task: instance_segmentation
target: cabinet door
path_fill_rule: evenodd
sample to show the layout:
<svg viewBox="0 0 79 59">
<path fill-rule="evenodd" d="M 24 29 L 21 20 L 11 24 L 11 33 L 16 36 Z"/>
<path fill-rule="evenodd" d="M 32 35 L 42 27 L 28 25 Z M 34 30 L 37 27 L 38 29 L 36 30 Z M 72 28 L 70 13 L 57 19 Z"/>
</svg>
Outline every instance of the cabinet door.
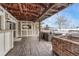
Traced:
<svg viewBox="0 0 79 59">
<path fill-rule="evenodd" d="M 11 37 L 10 32 L 6 32 L 5 35 L 5 52 L 7 53 L 11 48 Z"/>
<path fill-rule="evenodd" d="M 4 54 L 4 33 L 0 33 L 0 56 Z"/>
</svg>

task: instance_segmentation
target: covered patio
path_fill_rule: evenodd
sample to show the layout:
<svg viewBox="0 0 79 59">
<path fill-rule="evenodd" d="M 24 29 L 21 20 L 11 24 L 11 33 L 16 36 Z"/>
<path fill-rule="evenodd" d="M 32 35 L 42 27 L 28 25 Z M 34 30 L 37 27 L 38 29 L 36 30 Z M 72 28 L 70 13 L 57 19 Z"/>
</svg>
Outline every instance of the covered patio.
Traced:
<svg viewBox="0 0 79 59">
<path fill-rule="evenodd" d="M 0 5 L 0 17 L 1 15 L 0 22 L 1 22 L 0 25 L 0 30 L 1 28 L 0 35 L 0 40 L 1 38 L 0 45 L 0 55 L 13 56 L 51 56 L 56 55 L 53 52 L 53 47 L 51 42 L 52 38 L 49 40 L 49 36 L 51 36 L 47 34 L 49 33 L 44 31 L 42 32 L 41 25 L 41 21 L 53 15 L 62 10 L 72 4 L 66 3 L 3 3 L 1 4 Z M 42 34 L 41 33 L 44 33 L 45 34 L 45 38 L 42 38 Z M 48 38 L 48 39 L 46 42 L 45 40 Z"/>
</svg>

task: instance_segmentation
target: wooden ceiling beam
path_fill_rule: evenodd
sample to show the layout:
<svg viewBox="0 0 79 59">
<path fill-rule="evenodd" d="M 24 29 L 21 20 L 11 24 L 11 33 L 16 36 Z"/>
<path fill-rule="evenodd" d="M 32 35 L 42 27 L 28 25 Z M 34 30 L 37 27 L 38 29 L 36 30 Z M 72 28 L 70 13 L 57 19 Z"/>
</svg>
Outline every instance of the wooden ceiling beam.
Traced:
<svg viewBox="0 0 79 59">
<path fill-rule="evenodd" d="M 31 10 L 23 9 L 23 11 L 27 12 L 38 13 L 38 14 L 42 11 L 40 10 L 36 11 L 38 10 Z"/>
<path fill-rule="evenodd" d="M 18 3 L 19 8 L 21 13 L 23 13 L 23 9 L 21 3 Z"/>
<path fill-rule="evenodd" d="M 53 7 L 57 4 L 55 4 L 53 5 L 46 10 L 38 19 L 37 21 L 41 21 L 44 16 L 48 11 L 52 9 L 52 7 Z"/>
<path fill-rule="evenodd" d="M 19 11 L 7 10 L 13 14 L 22 15 L 20 14 L 27 15 L 27 14 L 38 17 L 39 15 L 39 14 L 32 12 L 28 11 L 30 12 L 26 12 L 20 13 L 20 11 Z"/>
<path fill-rule="evenodd" d="M 68 6 L 68 4 L 65 5 L 65 4 L 62 5 L 62 4 L 60 5 L 56 3 L 56 4 L 52 5 L 45 13 L 43 13 L 43 15 L 40 16 L 37 21 L 42 21 L 43 19 L 42 18 L 45 17 L 45 15 L 51 11 L 51 9 L 55 9 L 55 6 L 57 8 L 57 6 L 60 6 L 60 7 L 58 7 L 59 9 L 57 9 L 58 10 L 57 12 L 54 12 L 54 13 L 56 13 L 62 9 L 63 9 L 62 6 L 65 6 L 64 8 Z M 60 7 L 61 7 L 61 8 Z M 60 10 L 59 9 L 60 9 Z M 52 13 L 53 13 L 53 12 Z M 53 15 L 53 14 L 52 15 Z"/>
<path fill-rule="evenodd" d="M 33 3 L 38 6 L 46 9 L 47 7 L 48 9 L 48 3 L 43 3 L 45 4 L 39 3 Z"/>
</svg>

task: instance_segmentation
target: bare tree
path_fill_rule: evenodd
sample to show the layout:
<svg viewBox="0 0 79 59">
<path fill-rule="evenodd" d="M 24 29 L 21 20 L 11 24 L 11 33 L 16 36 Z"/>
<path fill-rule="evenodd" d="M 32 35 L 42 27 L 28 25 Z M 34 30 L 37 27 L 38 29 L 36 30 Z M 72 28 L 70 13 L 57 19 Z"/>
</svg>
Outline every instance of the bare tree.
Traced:
<svg viewBox="0 0 79 59">
<path fill-rule="evenodd" d="M 56 23 L 59 29 L 64 28 L 70 27 L 69 26 L 70 22 L 68 22 L 68 18 L 67 20 L 64 16 L 57 16 L 56 19 Z"/>
</svg>

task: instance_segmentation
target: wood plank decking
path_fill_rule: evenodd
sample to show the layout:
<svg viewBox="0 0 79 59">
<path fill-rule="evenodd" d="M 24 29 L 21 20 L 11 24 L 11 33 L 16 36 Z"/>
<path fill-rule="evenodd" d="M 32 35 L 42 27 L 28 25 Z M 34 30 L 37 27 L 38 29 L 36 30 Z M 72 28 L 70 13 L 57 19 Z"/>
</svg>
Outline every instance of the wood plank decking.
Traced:
<svg viewBox="0 0 79 59">
<path fill-rule="evenodd" d="M 39 41 L 38 38 L 34 37 L 29 37 L 27 38 L 23 38 L 22 41 L 18 42 L 15 42 L 14 47 L 10 52 L 9 50 L 9 54 L 8 52 L 7 56 L 52 56 L 52 47 L 50 42 L 44 41 L 43 40 Z"/>
</svg>

